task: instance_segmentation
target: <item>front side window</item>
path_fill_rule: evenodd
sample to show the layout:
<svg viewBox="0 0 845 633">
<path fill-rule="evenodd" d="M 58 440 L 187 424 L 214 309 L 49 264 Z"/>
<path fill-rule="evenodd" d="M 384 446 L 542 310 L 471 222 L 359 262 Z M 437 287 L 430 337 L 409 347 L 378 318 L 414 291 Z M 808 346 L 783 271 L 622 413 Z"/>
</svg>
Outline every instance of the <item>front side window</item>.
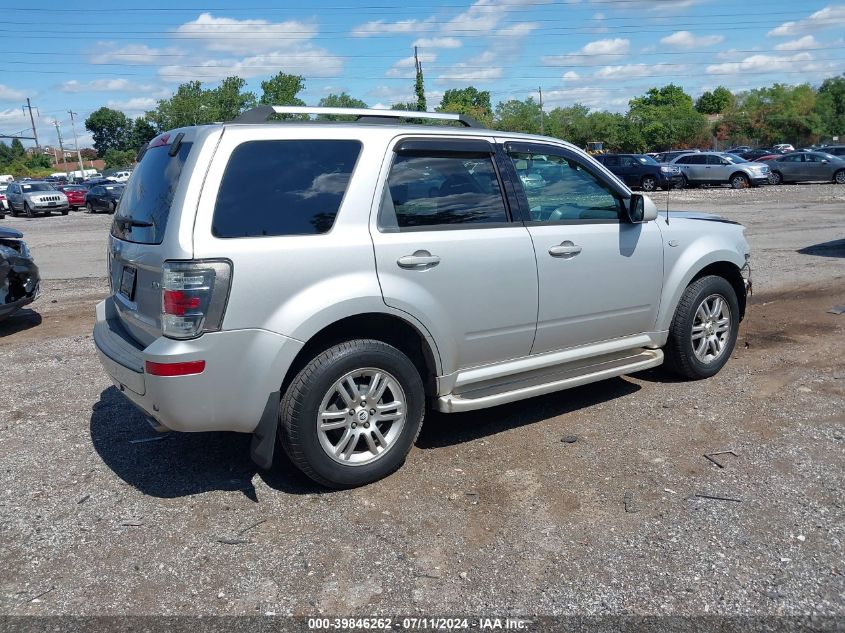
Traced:
<svg viewBox="0 0 845 633">
<path fill-rule="evenodd" d="M 324 234 L 332 228 L 361 150 L 361 143 L 356 140 L 268 140 L 244 142 L 233 151 L 225 170 L 217 197 L 212 224 L 212 235 L 221 238 Z"/>
<path fill-rule="evenodd" d="M 509 154 L 520 176 L 528 201 L 531 222 L 618 220 L 622 202 L 610 187 L 580 163 L 569 157 L 548 154 L 548 160 L 552 166 L 545 169 L 539 180 L 535 180 L 530 171 L 524 171 L 524 166 L 532 164 L 532 154 L 523 152 L 510 152 Z"/>
<path fill-rule="evenodd" d="M 424 227 L 469 226 L 508 222 L 508 217 L 500 185 L 490 154 L 435 154 L 415 153 L 411 154 L 397 154 L 392 165 L 383 199 L 379 222 L 381 228 L 391 230 Z"/>
<path fill-rule="evenodd" d="M 638 161 L 634 157 L 626 156 L 621 159 L 622 166 L 629 167 L 638 167 L 639 165 Z"/>
<path fill-rule="evenodd" d="M 609 156 L 604 158 L 602 162 L 607 166 L 620 166 L 620 158 L 616 156 Z"/>
</svg>

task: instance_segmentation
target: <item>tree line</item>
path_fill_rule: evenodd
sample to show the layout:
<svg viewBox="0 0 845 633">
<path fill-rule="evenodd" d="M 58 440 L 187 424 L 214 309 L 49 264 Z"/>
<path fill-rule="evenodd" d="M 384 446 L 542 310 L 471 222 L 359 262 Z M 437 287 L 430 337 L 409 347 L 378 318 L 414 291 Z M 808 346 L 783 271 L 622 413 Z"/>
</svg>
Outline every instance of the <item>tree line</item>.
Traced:
<svg viewBox="0 0 845 633">
<path fill-rule="evenodd" d="M 543 111 L 535 98 L 505 100 L 493 106 L 490 93 L 471 86 L 446 90 L 435 111 L 465 114 L 486 126 L 505 131 L 545 134 L 585 147 L 589 142 L 602 141 L 610 151 L 639 152 L 712 146 L 715 140 L 723 147 L 730 144 L 770 145 L 784 141 L 803 146 L 838 137 L 845 139 L 845 75 L 827 78 L 818 86 L 780 84 L 734 93 L 722 86 L 704 93 L 696 101 L 677 84 L 655 87 L 630 100 L 625 114 L 593 109 L 580 104 Z M 95 153 L 106 161 L 106 169 L 131 166 L 140 147 L 159 133 L 174 128 L 231 120 L 256 105 L 306 105 L 299 95 L 305 90 L 305 77 L 281 72 L 260 83 L 260 95 L 246 89 L 246 80 L 232 75 L 213 88 L 205 88 L 200 81 L 183 82 L 169 98 L 159 100 L 156 108 L 134 119 L 117 110 L 102 107 L 90 114 L 84 124 L 92 134 Z M 24 173 L 49 167 L 48 156 L 27 156 L 18 139 L 10 146 L 0 142 L 0 173 Z M 427 110 L 422 69 L 418 64 L 414 84 L 415 101 L 393 104 L 392 109 Z M 328 107 L 367 107 L 367 103 L 344 92 L 323 97 L 318 105 Z"/>
</svg>

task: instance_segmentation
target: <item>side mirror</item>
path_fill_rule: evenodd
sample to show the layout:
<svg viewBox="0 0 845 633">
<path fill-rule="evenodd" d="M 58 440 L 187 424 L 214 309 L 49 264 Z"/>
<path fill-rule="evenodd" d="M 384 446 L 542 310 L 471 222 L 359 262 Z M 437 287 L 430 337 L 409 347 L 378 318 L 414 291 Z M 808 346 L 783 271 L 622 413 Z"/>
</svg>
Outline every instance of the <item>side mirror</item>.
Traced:
<svg viewBox="0 0 845 633">
<path fill-rule="evenodd" d="M 822 159 L 821 162 L 823 164 L 827 164 L 829 163 L 828 159 Z"/>
<path fill-rule="evenodd" d="M 625 207 L 626 215 L 625 219 L 628 223 L 635 224 L 645 222 L 645 203 L 643 195 L 634 193 L 624 206 Z"/>
</svg>

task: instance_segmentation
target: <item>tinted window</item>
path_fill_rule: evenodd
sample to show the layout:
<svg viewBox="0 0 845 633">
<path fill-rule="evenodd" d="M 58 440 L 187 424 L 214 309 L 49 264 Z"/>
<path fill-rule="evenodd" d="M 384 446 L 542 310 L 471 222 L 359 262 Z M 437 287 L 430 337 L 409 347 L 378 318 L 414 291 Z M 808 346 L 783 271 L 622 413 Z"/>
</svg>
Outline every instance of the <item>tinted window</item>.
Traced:
<svg viewBox="0 0 845 633">
<path fill-rule="evenodd" d="M 620 166 L 620 161 L 619 157 L 615 156 L 608 156 L 604 158 L 602 162 L 607 166 Z"/>
<path fill-rule="evenodd" d="M 519 174 L 528 200 L 531 220 L 539 222 L 608 220 L 619 220 L 620 201 L 609 186 L 578 162 L 568 157 L 549 155 L 548 159 L 555 168 L 545 170 L 538 180 L 522 175 L 520 166 L 530 162 L 532 155 L 525 153 L 510 153 Z"/>
<path fill-rule="evenodd" d="M 790 154 L 777 159 L 778 162 L 801 162 L 802 158 L 802 154 Z"/>
<path fill-rule="evenodd" d="M 182 142 L 175 156 L 170 156 L 170 146 L 159 146 L 147 149 L 136 169 L 136 176 L 125 190 L 119 207 L 114 217 L 111 234 L 120 239 L 138 243 L 153 244 L 160 244 L 163 238 L 173 199 L 183 167 L 192 147 L 192 143 Z M 132 225 L 127 219 L 135 220 L 136 226 Z M 152 226 L 137 226 L 148 223 Z"/>
<path fill-rule="evenodd" d="M 331 229 L 345 193 L 361 148 L 360 142 L 352 140 L 275 140 L 271 141 L 252 141 L 239 145 L 231 155 L 220 186 L 213 216 L 212 231 L 214 236 L 223 238 L 317 234 L 326 233 Z"/>
<path fill-rule="evenodd" d="M 712 165 L 722 165 L 723 159 L 722 157 L 714 155 L 708 155 L 707 158 L 707 164 Z"/>
<path fill-rule="evenodd" d="M 501 190 L 491 156 L 487 155 L 456 154 L 443 156 L 397 154 L 391 169 L 380 216 L 380 225 L 384 228 L 404 228 L 446 225 L 464 225 L 507 222 L 508 218 Z"/>
<path fill-rule="evenodd" d="M 22 189 L 24 193 L 35 192 L 53 191 L 54 190 L 53 186 L 47 183 L 34 183 L 30 184 L 25 184 L 21 185 Z"/>
<path fill-rule="evenodd" d="M 642 155 L 637 158 L 641 164 L 654 166 L 659 164 L 653 157 L 646 155 Z"/>
<path fill-rule="evenodd" d="M 629 156 L 621 157 L 621 162 L 622 166 L 631 167 L 640 167 L 640 162 L 633 157 Z"/>
</svg>

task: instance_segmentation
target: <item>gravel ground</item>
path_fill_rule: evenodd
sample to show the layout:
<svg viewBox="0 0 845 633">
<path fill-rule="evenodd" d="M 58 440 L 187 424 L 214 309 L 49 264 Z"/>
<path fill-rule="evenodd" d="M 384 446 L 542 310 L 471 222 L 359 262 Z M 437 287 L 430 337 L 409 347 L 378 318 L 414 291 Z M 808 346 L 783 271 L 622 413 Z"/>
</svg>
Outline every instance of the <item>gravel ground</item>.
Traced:
<svg viewBox="0 0 845 633">
<path fill-rule="evenodd" d="M 270 472 L 256 472 L 248 457 L 248 437 L 232 434 L 157 435 L 106 379 L 92 350 L 93 304 L 106 290 L 98 273 L 108 218 L 81 215 L 5 222 L 23 228 L 47 274 L 43 297 L 29 310 L 0 325 L 0 365 L 4 370 L 0 415 L 0 567 L 0 615 L 87 614 L 412 614 L 615 614 L 845 615 L 845 521 L 842 492 L 845 482 L 845 318 L 826 311 L 845 302 L 845 188 L 816 185 L 734 191 L 725 189 L 672 192 L 672 209 L 714 210 L 745 223 L 755 254 L 755 296 L 734 357 L 718 376 L 700 383 L 677 382 L 659 369 L 485 411 L 449 416 L 431 413 L 405 466 L 392 477 L 362 489 L 331 493 L 314 486 L 281 457 Z M 716 457 L 723 469 L 703 457 L 713 451 L 733 451 Z M 61 232 L 70 226 L 85 248 Z M 80 273 L 64 253 L 85 263 Z"/>
</svg>

